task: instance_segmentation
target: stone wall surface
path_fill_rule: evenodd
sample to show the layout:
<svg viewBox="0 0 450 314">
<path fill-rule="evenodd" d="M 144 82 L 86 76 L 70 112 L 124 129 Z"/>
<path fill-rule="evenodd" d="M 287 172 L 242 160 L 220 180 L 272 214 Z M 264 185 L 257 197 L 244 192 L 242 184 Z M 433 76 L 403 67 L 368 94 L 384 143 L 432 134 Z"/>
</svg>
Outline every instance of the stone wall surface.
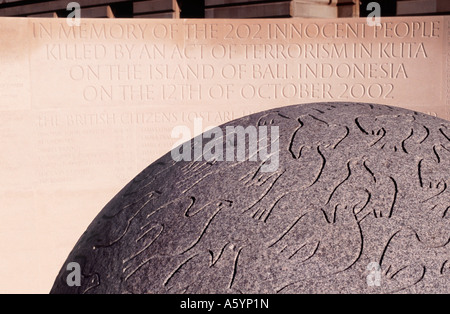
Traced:
<svg viewBox="0 0 450 314">
<path fill-rule="evenodd" d="M 370 1 L 365 0 L 223 0 L 81 0 L 77 1 L 82 6 L 82 15 L 87 18 L 128 18 L 132 17 L 141 18 L 170 18 L 191 17 L 224 18 L 269 18 L 298 17 L 321 18 L 352 17 L 364 16 L 368 13 L 365 8 Z M 54 0 L 40 0 L 36 1 L 22 0 L 2 0 L 0 4 L 0 16 L 59 17 L 65 17 L 68 13 L 66 9 L 67 5 L 70 1 Z M 450 14 L 450 3 L 446 0 L 377 0 L 381 4 L 383 16 L 391 16 Z"/>
</svg>

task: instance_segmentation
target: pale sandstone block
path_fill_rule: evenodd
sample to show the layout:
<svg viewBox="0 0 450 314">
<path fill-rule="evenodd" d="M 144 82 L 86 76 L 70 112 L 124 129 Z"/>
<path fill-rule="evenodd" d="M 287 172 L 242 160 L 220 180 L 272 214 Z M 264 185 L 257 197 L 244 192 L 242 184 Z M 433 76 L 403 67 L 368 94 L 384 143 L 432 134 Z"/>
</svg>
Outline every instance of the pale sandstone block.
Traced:
<svg viewBox="0 0 450 314">
<path fill-rule="evenodd" d="M 176 5 L 176 0 L 153 0 L 149 1 L 135 2 L 133 4 L 133 11 L 135 14 L 148 13 L 156 12 L 169 11 L 175 11 L 177 4 Z"/>
<path fill-rule="evenodd" d="M 252 4 L 237 6 L 220 7 L 212 8 L 205 8 L 205 14 L 206 18 L 236 18 L 275 17 L 279 16 L 285 17 L 291 15 L 291 2 L 287 1 L 283 2 L 271 3 Z"/>
</svg>

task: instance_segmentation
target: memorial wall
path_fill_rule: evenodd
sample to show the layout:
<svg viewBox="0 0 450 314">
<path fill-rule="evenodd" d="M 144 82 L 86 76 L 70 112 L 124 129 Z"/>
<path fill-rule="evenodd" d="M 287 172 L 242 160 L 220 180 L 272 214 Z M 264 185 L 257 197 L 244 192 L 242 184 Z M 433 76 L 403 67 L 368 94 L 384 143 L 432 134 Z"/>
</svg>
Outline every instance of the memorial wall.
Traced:
<svg viewBox="0 0 450 314">
<path fill-rule="evenodd" d="M 258 111 L 295 104 L 315 102 L 368 102 L 402 107 L 450 120 L 449 51 L 450 18 L 440 16 L 422 17 L 383 18 L 379 26 L 369 26 L 366 19 L 180 20 L 105 20 L 83 19 L 80 26 L 69 26 L 65 19 L 40 19 L 0 18 L 0 139 L 2 147 L 0 158 L 0 236 L 10 241 L 0 241 L 2 256 L 0 262 L 1 292 L 48 292 L 59 269 L 78 238 L 101 209 L 120 189 L 148 165 L 169 151 L 178 139 L 170 137 L 174 126 L 185 125 L 192 129 L 192 135 L 202 132 L 204 128 L 220 124 Z M 202 118 L 202 128 L 194 127 L 195 118 Z"/>
</svg>

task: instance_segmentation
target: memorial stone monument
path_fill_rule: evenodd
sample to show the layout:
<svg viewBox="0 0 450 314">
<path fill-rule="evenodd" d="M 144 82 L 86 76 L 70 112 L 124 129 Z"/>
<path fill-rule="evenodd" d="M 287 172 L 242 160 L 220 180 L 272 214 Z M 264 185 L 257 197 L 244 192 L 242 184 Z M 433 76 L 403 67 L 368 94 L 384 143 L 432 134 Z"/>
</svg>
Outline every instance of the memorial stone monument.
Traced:
<svg viewBox="0 0 450 314">
<path fill-rule="evenodd" d="M 92 223 L 67 259 L 53 287 L 52 293 L 245 293 L 450 293 L 450 194 L 448 190 L 450 179 L 450 122 L 441 119 L 398 108 L 370 104 L 333 102 L 285 107 L 256 114 L 229 122 L 212 134 L 202 136 L 202 144 L 197 138 L 183 145 L 183 150 L 199 145 L 202 153 L 189 161 L 175 161 L 173 152 L 165 155 L 139 174 L 108 204 Z M 237 143 L 229 144 L 229 128 L 263 128 L 264 132 L 246 132 L 246 159 L 229 159 L 229 154 L 238 156 Z M 72 269 L 65 266 L 77 262 L 83 272 L 80 286 L 70 286 L 68 282 Z M 259 142 L 252 150 L 252 141 Z"/>
<path fill-rule="evenodd" d="M 194 137 L 210 126 L 215 126 L 265 110 L 316 102 L 363 102 L 400 107 L 444 119 L 450 119 L 449 73 L 449 18 L 441 16 L 417 17 L 383 18 L 379 26 L 369 26 L 366 19 L 272 19 L 233 20 L 171 19 L 82 19 L 80 26 L 69 26 L 65 19 L 43 18 L 0 18 L 0 139 L 2 146 L 0 161 L 0 209 L 4 215 L 0 223 L 1 236 L 11 240 L 0 243 L 5 256 L 1 261 L 0 276 L 11 285 L 0 287 L 7 292 L 47 292 L 63 262 L 79 237 L 105 204 L 142 170 L 168 152 L 179 139 L 170 137 L 174 128 L 184 126 L 190 128 Z M 202 127 L 194 127 L 200 119 Z"/>
</svg>

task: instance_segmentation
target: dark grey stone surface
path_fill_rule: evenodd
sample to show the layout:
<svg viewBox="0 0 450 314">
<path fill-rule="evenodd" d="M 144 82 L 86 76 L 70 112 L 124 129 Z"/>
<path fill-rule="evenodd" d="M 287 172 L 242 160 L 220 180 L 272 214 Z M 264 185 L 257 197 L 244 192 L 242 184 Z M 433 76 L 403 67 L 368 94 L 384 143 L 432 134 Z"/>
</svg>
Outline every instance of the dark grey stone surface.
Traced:
<svg viewBox="0 0 450 314">
<path fill-rule="evenodd" d="M 231 122 L 226 125 L 278 125 L 280 129 L 280 165 L 278 171 L 271 173 L 258 172 L 261 162 L 174 162 L 169 154 L 152 164 L 127 185 L 99 214 L 73 249 L 56 280 L 51 293 L 353 293 L 450 293 L 450 122 L 407 110 L 378 105 L 347 103 L 318 103 L 287 107 L 256 114 Z M 79 262 L 83 274 L 81 287 L 67 287 L 68 262 Z M 381 286 L 368 286 L 369 263 L 378 263 L 381 268 Z"/>
</svg>

